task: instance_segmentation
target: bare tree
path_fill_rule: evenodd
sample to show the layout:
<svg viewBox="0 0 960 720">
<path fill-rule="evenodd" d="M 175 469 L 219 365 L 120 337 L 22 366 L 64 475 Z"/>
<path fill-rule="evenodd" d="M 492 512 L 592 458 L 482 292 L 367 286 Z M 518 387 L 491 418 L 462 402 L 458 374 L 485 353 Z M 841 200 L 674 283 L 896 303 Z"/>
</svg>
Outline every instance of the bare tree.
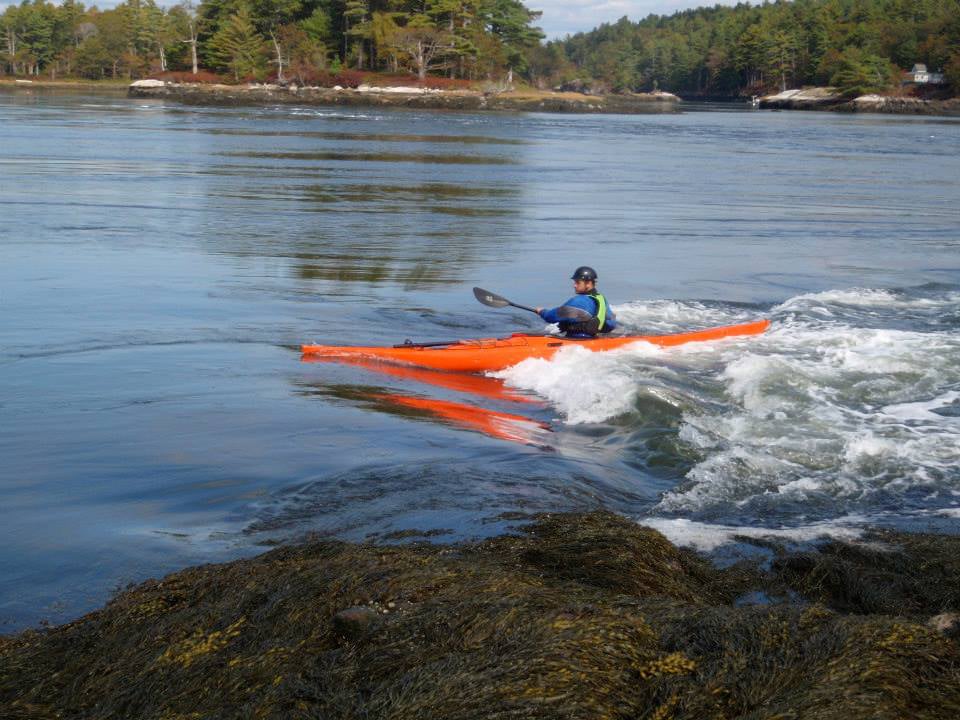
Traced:
<svg viewBox="0 0 960 720">
<path fill-rule="evenodd" d="M 198 72 L 198 39 L 199 27 L 201 20 L 197 9 L 192 0 L 187 0 L 179 5 L 182 19 L 182 27 L 188 37 L 179 41 L 188 44 L 191 50 L 192 72 L 195 76 Z"/>
<path fill-rule="evenodd" d="M 421 82 L 425 80 L 428 70 L 446 67 L 446 61 L 451 45 L 451 39 L 449 33 L 433 27 L 423 26 L 408 26 L 399 29 L 391 39 L 391 43 L 398 53 L 408 58 Z"/>
</svg>

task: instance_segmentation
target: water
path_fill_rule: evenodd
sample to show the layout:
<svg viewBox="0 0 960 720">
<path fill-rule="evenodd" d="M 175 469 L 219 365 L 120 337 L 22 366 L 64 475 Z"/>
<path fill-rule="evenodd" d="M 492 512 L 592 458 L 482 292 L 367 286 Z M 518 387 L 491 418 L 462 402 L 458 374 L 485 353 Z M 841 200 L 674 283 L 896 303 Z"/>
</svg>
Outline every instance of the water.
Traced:
<svg viewBox="0 0 960 720">
<path fill-rule="evenodd" d="M 607 507 L 654 525 L 678 540 L 712 549 L 736 533 L 772 532 L 784 537 L 853 536 L 869 524 L 958 531 L 960 497 L 960 123 L 950 119 L 796 113 L 689 111 L 679 115 L 616 116 L 501 115 L 320 108 L 196 108 L 102 94 L 0 93 L 0 493 L 0 631 L 71 618 L 100 604 L 118 587 L 191 564 L 227 560 L 307 532 L 352 539 L 397 537 L 414 528 L 448 540 L 497 533 L 526 512 Z M 598 267 L 603 287 L 628 332 L 668 332 L 770 317 L 774 324 L 766 336 L 664 350 L 638 346 L 598 356 L 574 348 L 550 362 L 530 361 L 490 378 L 469 381 L 355 365 L 301 362 L 297 347 L 306 341 L 364 344 L 486 336 L 545 329 L 533 315 L 477 305 L 470 289 L 478 284 L 525 304 L 558 304 L 568 296 L 570 270 L 585 263 Z"/>
</svg>

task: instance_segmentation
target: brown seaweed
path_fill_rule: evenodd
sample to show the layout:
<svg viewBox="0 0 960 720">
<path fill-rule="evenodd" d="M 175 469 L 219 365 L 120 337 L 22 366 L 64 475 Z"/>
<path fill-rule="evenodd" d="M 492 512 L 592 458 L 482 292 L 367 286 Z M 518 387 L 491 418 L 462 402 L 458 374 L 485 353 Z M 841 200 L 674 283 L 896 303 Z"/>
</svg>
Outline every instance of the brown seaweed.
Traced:
<svg viewBox="0 0 960 720">
<path fill-rule="evenodd" d="M 956 538 L 885 534 L 883 551 L 831 542 L 821 553 L 782 554 L 768 571 L 744 565 L 719 570 L 694 553 L 674 547 L 661 534 L 609 513 L 543 515 L 518 534 L 462 545 L 381 545 L 320 542 L 280 547 L 255 558 L 188 569 L 122 592 L 104 608 L 64 626 L 0 639 L 0 716 L 16 718 L 446 718 L 598 718 L 883 719 L 960 717 L 960 648 L 952 635 L 927 625 L 930 613 L 957 610 L 958 569 Z M 768 593 L 799 592 L 791 602 L 745 607 L 734 600 L 750 589 Z M 884 583 L 891 597 L 877 601 Z"/>
</svg>

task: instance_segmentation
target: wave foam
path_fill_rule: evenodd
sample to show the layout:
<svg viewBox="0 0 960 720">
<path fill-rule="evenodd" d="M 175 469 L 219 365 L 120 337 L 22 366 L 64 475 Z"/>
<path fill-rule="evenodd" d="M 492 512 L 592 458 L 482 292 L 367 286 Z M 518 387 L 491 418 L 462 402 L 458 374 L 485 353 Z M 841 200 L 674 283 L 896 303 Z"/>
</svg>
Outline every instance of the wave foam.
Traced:
<svg viewBox="0 0 960 720">
<path fill-rule="evenodd" d="M 680 438 L 694 440 L 706 457 L 691 469 L 683 486 L 663 496 L 661 509 L 692 511 L 719 502 L 743 503 L 759 496 L 783 493 L 787 489 L 810 498 L 826 493 L 832 497 L 856 497 L 920 487 L 938 488 L 960 481 L 960 423 L 956 418 L 931 411 L 955 403 L 960 392 L 945 389 L 960 386 L 960 338 L 955 334 L 936 334 L 891 330 L 869 330 L 844 326 L 776 329 L 760 348 L 737 357 L 730 356 L 718 377 L 732 403 L 717 412 L 686 412 Z"/>
<path fill-rule="evenodd" d="M 723 515 L 809 512 L 818 517 L 894 504 L 937 505 L 960 492 L 960 332 L 948 319 L 960 314 L 960 292 L 919 297 L 888 290 L 851 289 L 797 296 L 773 309 L 774 326 L 763 336 L 663 349 L 643 343 L 603 354 L 569 347 L 549 361 L 531 360 L 497 374 L 511 385 L 533 392 L 552 402 L 569 424 L 598 423 L 632 412 L 644 412 L 643 397 L 668 398 L 681 417 L 676 439 L 689 449 L 687 471 L 678 486 L 663 494 L 655 511 Z M 629 331 L 667 332 L 754 319 L 759 313 L 751 308 L 712 306 L 706 303 L 665 300 L 624 304 L 615 309 Z M 925 314 L 915 314 L 916 308 L 935 310 Z M 824 312 L 796 312 L 820 307 Z"/>
<path fill-rule="evenodd" d="M 511 386 L 535 393 L 551 402 L 569 423 L 575 424 L 600 422 L 625 413 L 633 408 L 639 389 L 638 378 L 624 359 L 631 356 L 650 356 L 662 351 L 656 346 L 638 342 L 638 346 L 604 353 L 596 353 L 581 347 L 564 347 L 550 360 L 530 359 L 491 375 L 503 379 Z"/>
<path fill-rule="evenodd" d="M 824 308 L 833 305 L 864 308 L 868 307 L 889 309 L 904 308 L 931 308 L 954 305 L 960 301 L 960 293 L 952 292 L 943 294 L 939 297 L 918 297 L 888 289 L 852 288 L 848 289 L 839 289 L 798 295 L 775 307 L 774 312 L 802 310 L 819 307 Z"/>
<path fill-rule="evenodd" d="M 694 548 L 704 552 L 710 552 L 724 545 L 736 542 L 738 537 L 744 537 L 756 539 L 771 539 L 796 542 L 808 542 L 825 538 L 847 540 L 858 540 L 863 534 L 863 526 L 866 520 L 863 516 L 852 515 L 835 520 L 794 527 L 772 528 L 745 527 L 697 522 L 686 519 L 652 518 L 643 518 L 638 521 L 641 525 L 650 527 L 662 533 L 675 545 Z"/>
</svg>

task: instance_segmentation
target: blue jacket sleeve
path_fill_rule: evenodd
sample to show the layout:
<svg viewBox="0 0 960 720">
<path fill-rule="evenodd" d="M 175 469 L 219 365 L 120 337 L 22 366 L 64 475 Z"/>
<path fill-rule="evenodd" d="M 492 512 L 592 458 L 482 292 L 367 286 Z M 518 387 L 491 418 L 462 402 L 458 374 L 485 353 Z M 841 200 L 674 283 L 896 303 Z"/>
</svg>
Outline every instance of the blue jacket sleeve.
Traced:
<svg viewBox="0 0 960 720">
<path fill-rule="evenodd" d="M 548 323 L 558 323 L 559 319 L 557 315 L 558 308 L 554 308 L 550 309 L 546 309 L 542 310 L 539 314 L 542 319 Z"/>
<path fill-rule="evenodd" d="M 581 309 L 595 316 L 597 309 L 596 302 L 586 295 L 576 295 L 569 299 L 562 305 L 555 308 L 543 310 L 540 314 L 541 318 L 549 323 L 561 323 L 558 313 L 560 307 L 569 306 Z"/>
</svg>

